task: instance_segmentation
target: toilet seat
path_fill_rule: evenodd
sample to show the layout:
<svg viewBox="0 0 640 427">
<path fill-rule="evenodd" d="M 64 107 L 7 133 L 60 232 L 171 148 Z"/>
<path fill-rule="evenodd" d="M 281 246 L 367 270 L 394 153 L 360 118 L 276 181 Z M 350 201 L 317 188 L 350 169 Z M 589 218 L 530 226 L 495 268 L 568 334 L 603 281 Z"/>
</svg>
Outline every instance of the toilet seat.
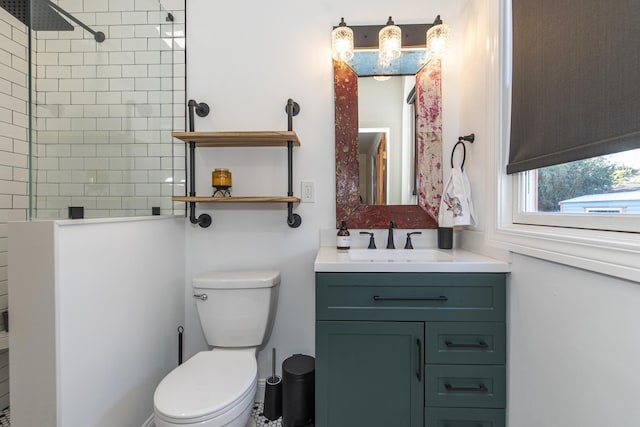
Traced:
<svg viewBox="0 0 640 427">
<path fill-rule="evenodd" d="M 168 423 L 177 424 L 186 424 L 199 423 L 218 418 L 233 418 L 233 413 L 240 412 L 253 403 L 257 386 L 257 364 L 254 349 L 216 349 L 198 353 L 168 374 L 159 384 L 154 394 L 154 407 L 156 416 Z"/>
</svg>

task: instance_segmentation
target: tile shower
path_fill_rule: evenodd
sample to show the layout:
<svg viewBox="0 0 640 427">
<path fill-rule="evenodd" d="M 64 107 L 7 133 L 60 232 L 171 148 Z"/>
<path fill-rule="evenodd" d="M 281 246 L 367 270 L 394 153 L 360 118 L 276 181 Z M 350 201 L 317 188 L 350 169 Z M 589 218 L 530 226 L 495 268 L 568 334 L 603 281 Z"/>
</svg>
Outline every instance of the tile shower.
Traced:
<svg viewBox="0 0 640 427">
<path fill-rule="evenodd" d="M 182 193 L 179 187 L 184 172 L 173 172 L 184 168 L 184 146 L 171 141 L 170 130 L 184 128 L 184 10 L 169 10 L 154 0 L 119 1 L 75 0 L 59 0 L 58 5 L 95 31 L 102 31 L 106 37 L 103 42 L 97 42 L 89 32 L 77 27 L 72 31 L 32 31 L 32 121 L 31 216 L 40 219 L 67 219 L 69 206 L 83 206 L 85 218 L 151 215 L 153 207 L 160 207 L 161 214 L 172 213 L 174 206 L 169 196 Z"/>
<path fill-rule="evenodd" d="M 171 129 L 184 130 L 185 66 L 185 0 L 56 0 L 52 2 L 91 29 L 105 33 L 105 40 L 99 44 L 92 34 L 66 17 L 74 31 L 47 31 L 34 27 L 32 32 L 19 17 L 16 8 L 24 9 L 27 2 L 2 0 L 0 11 L 0 312 L 8 308 L 7 222 L 31 219 L 67 219 L 69 206 L 83 206 L 85 218 L 151 215 L 153 207 L 161 207 L 161 214 L 180 213 L 184 206 L 172 204 L 168 195 L 184 193 L 184 144 L 173 142 L 169 135 Z M 0 324 L 0 410 L 9 405 L 8 357 L 8 339 Z M 0 425 L 8 425 L 8 409 L 0 415 Z M 47 0 L 32 3 L 45 4 Z"/>
</svg>

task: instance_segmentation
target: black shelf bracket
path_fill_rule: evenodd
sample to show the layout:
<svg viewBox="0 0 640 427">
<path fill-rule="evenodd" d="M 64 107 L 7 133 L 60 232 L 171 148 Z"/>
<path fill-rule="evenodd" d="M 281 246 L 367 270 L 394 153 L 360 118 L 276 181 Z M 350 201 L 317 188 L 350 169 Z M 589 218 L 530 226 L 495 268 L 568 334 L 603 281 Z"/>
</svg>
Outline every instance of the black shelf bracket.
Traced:
<svg viewBox="0 0 640 427">
<path fill-rule="evenodd" d="M 195 129 L 195 121 L 194 114 L 196 114 L 200 117 L 206 117 L 210 111 L 209 106 L 205 103 L 199 103 L 194 100 L 188 100 L 188 106 L 189 130 L 194 133 Z M 195 150 L 196 144 L 193 140 L 188 143 L 189 155 L 189 197 L 196 197 L 195 180 Z M 202 214 L 196 218 L 195 212 L 196 206 L 196 202 L 188 202 L 189 208 L 189 219 L 192 224 L 196 224 L 203 228 L 208 228 L 212 223 L 212 217 L 208 214 Z"/>
<path fill-rule="evenodd" d="M 293 194 L 293 140 L 287 140 L 288 168 L 288 190 L 287 195 L 292 198 Z M 288 123 L 287 131 L 293 131 L 293 117 L 297 115 L 300 111 L 300 107 L 298 103 L 294 102 L 292 99 L 288 99 L 285 109 L 287 113 Z M 301 216 L 293 212 L 293 202 L 287 202 L 287 208 L 288 212 L 287 219 L 287 224 L 292 228 L 296 228 L 300 226 L 302 221 Z"/>
</svg>

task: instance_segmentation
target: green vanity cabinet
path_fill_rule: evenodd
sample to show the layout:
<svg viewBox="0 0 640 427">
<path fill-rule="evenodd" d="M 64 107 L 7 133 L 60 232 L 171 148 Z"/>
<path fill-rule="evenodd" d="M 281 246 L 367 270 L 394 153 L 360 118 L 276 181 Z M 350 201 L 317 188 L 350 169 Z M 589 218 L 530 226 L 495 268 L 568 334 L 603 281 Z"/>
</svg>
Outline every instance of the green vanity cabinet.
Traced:
<svg viewBox="0 0 640 427">
<path fill-rule="evenodd" d="M 506 358 L 505 297 L 505 273 L 352 273 L 316 272 L 316 427 L 504 427 L 504 411 L 506 396 L 505 363 Z"/>
<path fill-rule="evenodd" d="M 424 373 L 423 358 L 424 324 L 419 322 L 353 322 L 325 321 L 318 322 L 317 331 L 316 372 L 316 381 L 318 393 L 317 397 L 322 403 L 319 408 L 327 409 L 321 412 L 316 409 L 316 424 L 335 427 L 372 426 L 388 427 L 392 426 L 423 427 L 423 407 L 424 386 L 422 380 Z"/>
</svg>

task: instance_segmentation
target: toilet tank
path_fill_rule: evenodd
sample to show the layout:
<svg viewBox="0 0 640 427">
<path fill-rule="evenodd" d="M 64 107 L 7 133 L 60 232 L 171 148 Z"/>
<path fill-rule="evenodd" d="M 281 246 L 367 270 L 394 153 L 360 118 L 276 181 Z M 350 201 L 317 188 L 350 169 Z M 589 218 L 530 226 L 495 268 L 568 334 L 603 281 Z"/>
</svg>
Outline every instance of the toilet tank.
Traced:
<svg viewBox="0 0 640 427">
<path fill-rule="evenodd" d="M 279 271 L 229 271 L 225 272 L 207 272 L 192 278 L 192 285 L 198 314 L 208 345 L 216 347 L 258 347 L 267 341 L 270 335 L 276 313 L 280 275 Z"/>
</svg>

